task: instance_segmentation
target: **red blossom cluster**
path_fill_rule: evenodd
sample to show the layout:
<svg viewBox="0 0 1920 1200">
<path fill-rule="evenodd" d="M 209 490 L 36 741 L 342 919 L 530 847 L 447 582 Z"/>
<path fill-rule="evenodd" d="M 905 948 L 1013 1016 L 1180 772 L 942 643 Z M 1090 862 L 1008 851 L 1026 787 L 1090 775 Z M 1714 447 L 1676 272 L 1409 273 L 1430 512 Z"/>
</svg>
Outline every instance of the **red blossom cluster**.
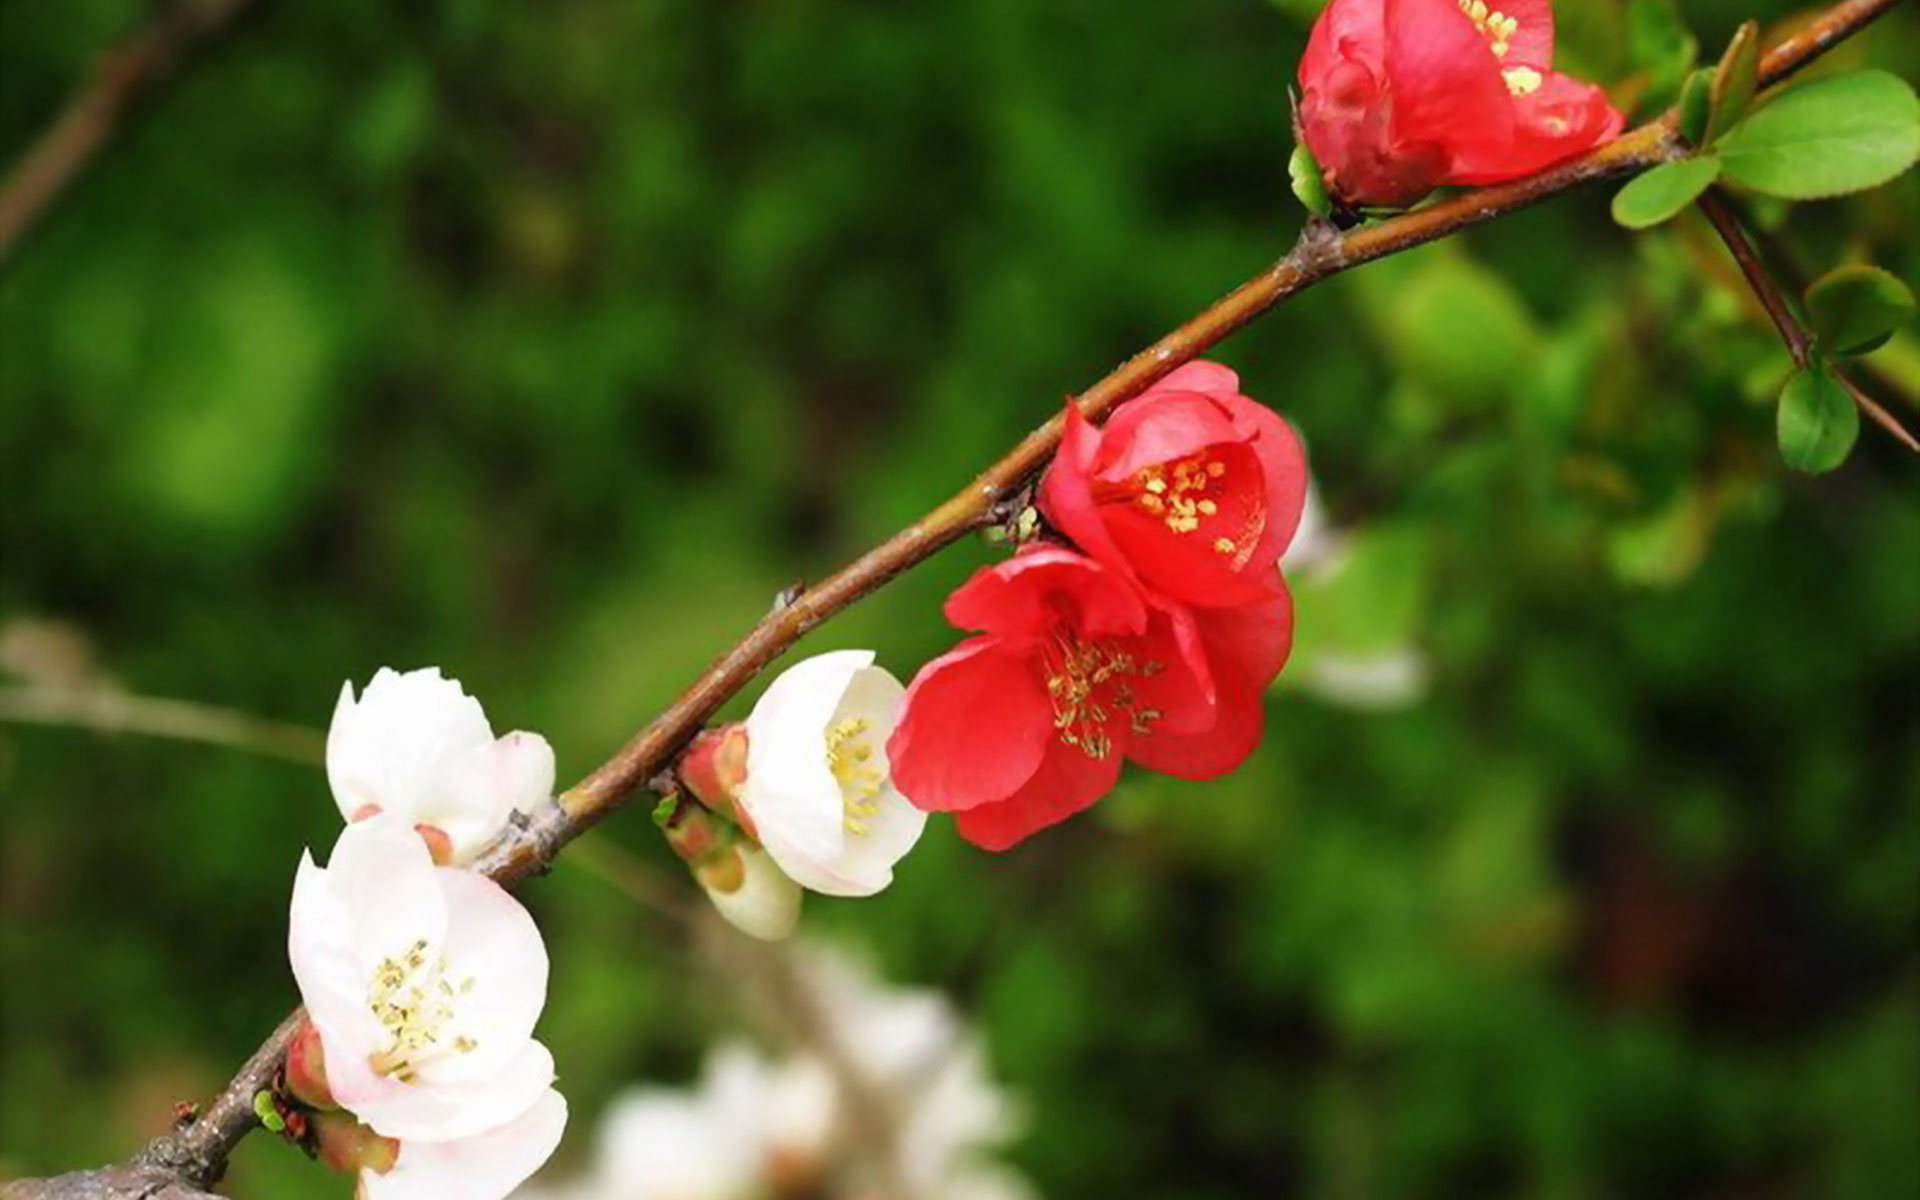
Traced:
<svg viewBox="0 0 1920 1200">
<path fill-rule="evenodd" d="M 1056 534 L 1024 545 L 1011 559 L 982 569 L 948 598 L 947 619 L 977 633 L 922 669 L 908 689 L 903 715 L 886 748 L 896 786 L 914 805 L 931 812 L 953 812 L 962 837 L 999 851 L 1086 808 L 1113 788 L 1124 761 L 1193 780 L 1216 777 L 1235 769 L 1257 746 L 1263 722 L 1262 693 L 1283 666 L 1291 646 L 1292 603 L 1277 565 L 1299 521 L 1308 477 L 1299 441 L 1285 420 L 1241 394 L 1234 371 L 1198 361 L 1176 371 L 1095 428 L 1070 401 L 1062 447 L 1039 488 L 1038 507 Z"/>
<path fill-rule="evenodd" d="M 1301 135 L 1320 166 L 1330 194 L 1348 206 L 1404 206 L 1439 186 L 1492 184 L 1531 175 L 1616 137 L 1625 120 L 1600 88 L 1553 71 L 1554 15 L 1549 0 L 1332 0 L 1315 24 L 1299 67 Z"/>
</svg>

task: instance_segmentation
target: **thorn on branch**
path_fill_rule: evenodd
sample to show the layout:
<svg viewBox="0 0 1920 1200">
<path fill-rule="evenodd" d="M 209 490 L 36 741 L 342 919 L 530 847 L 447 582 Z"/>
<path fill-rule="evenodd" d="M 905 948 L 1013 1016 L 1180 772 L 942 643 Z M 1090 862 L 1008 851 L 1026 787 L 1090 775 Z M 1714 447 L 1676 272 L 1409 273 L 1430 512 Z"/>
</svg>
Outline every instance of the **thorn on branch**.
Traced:
<svg viewBox="0 0 1920 1200">
<path fill-rule="evenodd" d="M 776 615 L 793 606 L 806 591 L 805 581 L 797 579 L 782 589 L 776 595 L 768 615 Z"/>
</svg>

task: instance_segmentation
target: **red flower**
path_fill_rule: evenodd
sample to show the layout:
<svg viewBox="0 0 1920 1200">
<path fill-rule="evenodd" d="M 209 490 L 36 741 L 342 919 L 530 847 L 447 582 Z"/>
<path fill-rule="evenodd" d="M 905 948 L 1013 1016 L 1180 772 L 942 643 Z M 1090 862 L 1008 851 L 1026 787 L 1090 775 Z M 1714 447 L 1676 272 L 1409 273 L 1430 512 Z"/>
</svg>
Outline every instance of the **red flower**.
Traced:
<svg viewBox="0 0 1920 1200">
<path fill-rule="evenodd" d="M 1097 562 L 1059 546 L 1034 543 L 1007 561 L 982 569 L 950 597 L 945 612 L 953 624 L 982 631 L 922 669 L 908 690 L 904 713 L 886 748 L 895 786 L 922 810 L 956 812 L 961 835 L 986 849 L 1001 850 L 1085 808 L 1112 789 L 1124 759 L 1186 778 L 1209 778 L 1232 770 L 1257 746 L 1261 729 L 1261 691 L 1284 662 L 1291 638 L 1291 603 L 1283 588 L 1256 605 L 1197 614 L 1149 596 Z"/>
<path fill-rule="evenodd" d="M 1349 204 L 1406 205 L 1439 185 L 1488 184 L 1530 175 L 1615 137 L 1625 121 L 1600 88 L 1551 71 L 1554 30 L 1550 0 L 1332 0 L 1317 21 L 1301 61 L 1299 119 L 1305 141 L 1322 168 L 1331 193 Z"/>
<path fill-rule="evenodd" d="M 1103 429 L 1093 427 L 1070 401 L 1061 448 L 1042 485 L 1038 504 L 1054 525 L 1099 562 L 1179 602 L 1198 607 L 1226 607 L 1269 600 L 1282 585 L 1276 566 L 1298 523 L 1306 490 L 1306 468 L 1298 439 L 1280 416 L 1240 394 L 1237 374 L 1218 364 L 1196 361 L 1180 368 L 1135 399 L 1120 406 Z"/>
</svg>

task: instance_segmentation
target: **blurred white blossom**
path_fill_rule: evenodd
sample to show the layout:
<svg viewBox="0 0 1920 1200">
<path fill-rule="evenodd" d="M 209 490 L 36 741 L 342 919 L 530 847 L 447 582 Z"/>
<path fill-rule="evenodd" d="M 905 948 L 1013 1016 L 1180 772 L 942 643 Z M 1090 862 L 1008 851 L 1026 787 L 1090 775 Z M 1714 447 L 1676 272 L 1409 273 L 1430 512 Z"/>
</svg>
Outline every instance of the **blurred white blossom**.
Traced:
<svg viewBox="0 0 1920 1200">
<path fill-rule="evenodd" d="M 728 1042 L 710 1053 L 699 1083 L 692 1090 L 640 1089 L 616 1100 L 603 1115 L 590 1168 L 571 1183 L 524 1189 L 515 1200 L 778 1200 L 788 1197 L 828 1200 L 879 1200 L 872 1183 L 858 1178 L 863 1155 L 875 1149 L 858 1113 L 817 1047 L 775 1061 L 741 1042 Z M 1021 1126 L 1016 1104 L 990 1079 L 984 1046 L 943 997 L 930 990 L 885 988 L 844 955 L 811 946 L 799 954 L 798 975 L 836 1048 L 888 1112 L 898 1173 L 917 1200 L 1029 1200 L 1033 1193 L 1022 1177 L 992 1157 Z"/>
</svg>

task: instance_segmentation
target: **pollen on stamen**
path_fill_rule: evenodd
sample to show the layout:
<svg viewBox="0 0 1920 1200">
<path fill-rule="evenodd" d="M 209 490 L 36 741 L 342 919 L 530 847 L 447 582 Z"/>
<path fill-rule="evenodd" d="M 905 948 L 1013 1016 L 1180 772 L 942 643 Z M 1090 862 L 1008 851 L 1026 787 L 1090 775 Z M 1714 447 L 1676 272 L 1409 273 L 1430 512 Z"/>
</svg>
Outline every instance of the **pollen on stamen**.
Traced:
<svg viewBox="0 0 1920 1200">
<path fill-rule="evenodd" d="M 1502 76 L 1510 93 L 1515 96 L 1523 96 L 1530 95 L 1541 87 L 1544 79 L 1539 72 L 1524 66 L 1503 71 Z"/>
</svg>

